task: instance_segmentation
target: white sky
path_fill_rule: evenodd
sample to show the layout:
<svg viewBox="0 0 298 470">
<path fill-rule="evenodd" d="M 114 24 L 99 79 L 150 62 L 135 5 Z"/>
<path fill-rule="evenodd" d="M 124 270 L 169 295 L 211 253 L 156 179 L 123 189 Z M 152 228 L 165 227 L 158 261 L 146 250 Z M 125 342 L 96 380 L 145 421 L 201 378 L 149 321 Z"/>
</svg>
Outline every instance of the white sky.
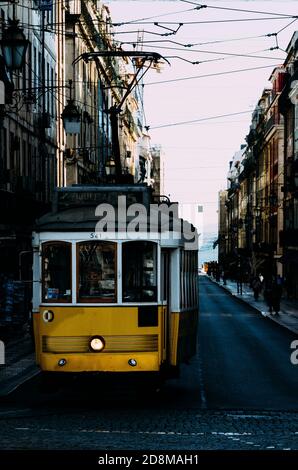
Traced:
<svg viewBox="0 0 298 470">
<path fill-rule="evenodd" d="M 268 86 L 268 79 L 274 67 L 284 61 L 286 54 L 281 50 L 265 50 L 276 46 L 275 37 L 259 37 L 237 41 L 200 45 L 189 48 L 166 42 L 154 42 L 144 45 L 143 51 L 157 52 L 166 57 L 176 55 L 192 61 L 201 61 L 225 57 L 213 52 L 266 56 L 274 59 L 228 56 L 223 60 L 193 65 L 175 58 L 169 58 L 171 66 L 165 65 L 161 74 L 151 71 L 144 77 L 145 89 L 145 98 L 144 103 L 147 124 L 151 126 L 150 134 L 152 142 L 161 144 L 165 152 L 165 193 L 170 195 L 172 200 L 204 206 L 204 229 L 211 230 L 217 223 L 218 190 L 225 188 L 229 161 L 245 140 L 250 125 L 251 115 L 264 87 Z M 294 20 L 290 18 L 263 20 L 259 19 L 274 16 L 206 8 L 194 11 L 195 5 L 179 1 L 130 1 L 120 0 L 106 2 L 110 9 L 113 22 L 128 21 L 173 12 L 171 15 L 153 19 L 148 21 L 156 22 L 171 21 L 181 23 L 189 21 L 201 21 L 254 18 L 252 21 L 183 25 L 176 34 L 166 37 L 144 33 L 144 40 L 161 41 L 170 40 L 185 44 L 261 36 L 277 32 Z M 229 2 L 215 0 L 205 3 L 210 6 L 226 7 L 262 11 L 272 13 L 298 15 L 297 1 L 281 1 L 235 0 Z M 136 41 L 137 33 L 128 33 L 128 31 L 142 30 L 163 33 L 168 31 L 152 24 L 115 27 L 115 32 L 126 32 L 114 36 L 120 41 Z M 152 82 L 264 66 L 270 67 L 258 70 L 204 78 L 148 85 Z M 224 117 L 205 122 L 154 129 L 155 126 L 233 113 L 248 111 L 251 112 L 229 117 Z M 278 44 L 281 49 L 286 49 L 293 33 L 298 26 L 298 20 L 277 35 Z M 179 48 L 184 50 L 161 49 L 161 46 Z M 213 53 L 191 52 L 192 49 L 203 51 L 211 51 Z M 132 50 L 132 46 L 125 44 L 122 49 Z M 188 8 L 193 11 L 180 13 Z M 176 27 L 167 23 L 167 27 Z"/>
</svg>

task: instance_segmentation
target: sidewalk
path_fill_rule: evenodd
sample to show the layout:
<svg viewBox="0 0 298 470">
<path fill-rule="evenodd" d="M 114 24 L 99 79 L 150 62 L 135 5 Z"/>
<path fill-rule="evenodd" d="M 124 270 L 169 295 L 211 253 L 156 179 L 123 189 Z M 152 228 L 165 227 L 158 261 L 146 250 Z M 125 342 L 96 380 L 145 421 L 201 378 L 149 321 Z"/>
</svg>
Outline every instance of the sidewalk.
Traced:
<svg viewBox="0 0 298 470">
<path fill-rule="evenodd" d="M 31 338 L 28 334 L 24 334 L 23 337 L 16 335 L 15 339 L 5 337 L 0 338 L 3 342 L 5 347 L 5 364 L 0 364 L 0 398 L 5 396 L 12 392 L 19 386 L 39 373 L 39 370 L 35 363 L 34 350 Z"/>
<path fill-rule="evenodd" d="M 237 283 L 228 279 L 225 286 L 222 281 L 218 282 L 213 277 L 209 276 L 208 277 L 210 280 L 226 290 L 232 295 L 236 297 L 240 300 L 248 304 L 259 312 L 263 315 L 279 324 L 284 327 L 297 334 L 298 334 L 298 301 L 281 300 L 281 306 L 279 314 L 270 314 L 268 310 L 268 306 L 264 300 L 263 295 L 261 294 L 258 301 L 255 300 L 252 289 L 247 284 L 243 284 L 242 295 L 237 293 Z"/>
</svg>

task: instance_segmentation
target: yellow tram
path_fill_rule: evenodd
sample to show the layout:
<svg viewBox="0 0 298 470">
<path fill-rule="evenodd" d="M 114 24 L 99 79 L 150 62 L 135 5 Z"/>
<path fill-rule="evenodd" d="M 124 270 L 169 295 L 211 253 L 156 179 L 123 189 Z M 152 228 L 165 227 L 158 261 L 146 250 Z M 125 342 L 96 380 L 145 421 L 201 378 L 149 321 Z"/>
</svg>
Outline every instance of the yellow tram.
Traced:
<svg viewBox="0 0 298 470">
<path fill-rule="evenodd" d="M 173 204 L 153 204 L 150 189 L 144 185 L 105 185 L 99 186 L 77 186 L 56 189 L 53 211 L 39 219 L 33 237 L 34 260 L 33 265 L 33 322 L 37 362 L 42 371 L 66 373 L 95 372 L 160 372 L 165 374 L 178 369 L 179 364 L 189 360 L 196 352 L 198 313 L 198 259 L 197 234 L 190 224 L 179 231 L 183 221 L 172 214 Z M 140 213 L 142 209 L 145 214 L 140 222 Z M 126 211 L 123 217 L 124 202 Z"/>
</svg>

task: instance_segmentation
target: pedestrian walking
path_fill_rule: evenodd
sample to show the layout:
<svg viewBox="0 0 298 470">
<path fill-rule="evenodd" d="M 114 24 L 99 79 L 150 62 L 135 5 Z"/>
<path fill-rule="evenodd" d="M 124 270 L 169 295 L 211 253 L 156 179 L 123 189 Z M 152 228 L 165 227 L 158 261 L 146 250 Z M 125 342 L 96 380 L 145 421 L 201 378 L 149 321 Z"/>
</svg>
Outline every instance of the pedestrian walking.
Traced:
<svg viewBox="0 0 298 470">
<path fill-rule="evenodd" d="M 270 279 L 266 281 L 265 280 L 264 298 L 269 308 L 269 312 L 272 313 L 273 309 L 273 284 L 271 279 Z"/>
<path fill-rule="evenodd" d="M 254 294 L 254 299 L 257 301 L 259 299 L 259 295 L 261 291 L 262 287 L 261 281 L 260 280 L 258 276 L 255 276 L 252 280 L 251 284 Z"/>
<path fill-rule="evenodd" d="M 278 314 L 280 310 L 280 305 L 282 294 L 282 286 L 280 283 L 276 282 L 273 287 L 272 294 L 272 307 L 274 311 L 275 314 Z"/>
<path fill-rule="evenodd" d="M 238 294 L 242 295 L 243 293 L 242 275 L 242 273 L 240 272 L 238 272 L 237 281 L 237 294 Z"/>
</svg>

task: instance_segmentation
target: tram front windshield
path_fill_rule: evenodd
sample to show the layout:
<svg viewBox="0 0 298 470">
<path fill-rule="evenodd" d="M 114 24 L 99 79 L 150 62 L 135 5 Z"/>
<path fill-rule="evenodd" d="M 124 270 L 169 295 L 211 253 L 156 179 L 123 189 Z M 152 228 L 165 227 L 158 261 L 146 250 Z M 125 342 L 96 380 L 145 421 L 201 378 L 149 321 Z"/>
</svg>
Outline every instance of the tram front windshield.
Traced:
<svg viewBox="0 0 298 470">
<path fill-rule="evenodd" d="M 123 244 L 122 253 L 122 277 L 123 281 L 122 285 L 123 289 L 123 302 L 157 302 L 157 251 L 156 244 L 151 242 L 128 242 Z"/>
</svg>

